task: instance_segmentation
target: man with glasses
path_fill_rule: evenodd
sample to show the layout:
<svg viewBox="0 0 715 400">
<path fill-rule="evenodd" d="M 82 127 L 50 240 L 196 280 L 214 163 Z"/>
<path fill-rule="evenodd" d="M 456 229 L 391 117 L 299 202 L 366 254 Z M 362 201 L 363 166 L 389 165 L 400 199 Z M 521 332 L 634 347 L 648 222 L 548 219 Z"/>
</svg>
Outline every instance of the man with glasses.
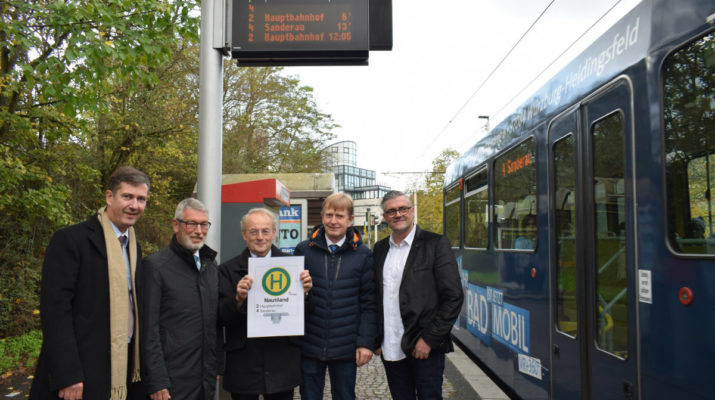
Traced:
<svg viewBox="0 0 715 400">
<path fill-rule="evenodd" d="M 142 365 L 141 371 L 147 392 L 152 400 L 185 399 L 196 399 L 213 400 L 215 392 L 218 369 L 217 345 L 218 274 L 215 259 L 217 253 L 204 244 L 210 225 L 207 208 L 198 199 L 188 198 L 178 204 L 172 224 L 174 234 L 168 247 L 145 258 L 143 262 L 143 270 L 137 283 L 140 294 Z"/>
<path fill-rule="evenodd" d="M 400 191 L 389 191 L 382 199 L 383 216 L 392 231 L 391 236 L 376 243 L 374 250 L 376 269 L 376 285 L 378 296 L 378 341 L 376 354 L 381 354 L 392 398 L 396 400 L 429 399 L 441 399 L 445 354 L 454 350 L 450 335 L 451 328 L 458 316 L 463 302 L 463 294 L 457 264 L 449 242 L 445 236 L 423 230 L 414 223 L 414 209 L 408 197 Z"/>
<path fill-rule="evenodd" d="M 260 394 L 264 400 L 292 400 L 294 388 L 300 384 L 300 356 L 299 337 L 279 337 L 247 338 L 247 295 L 253 284 L 253 278 L 248 273 L 248 260 L 252 257 L 280 257 L 289 256 L 281 251 L 272 243 L 277 231 L 276 217 L 265 208 L 254 208 L 242 217 L 240 224 L 242 235 L 248 247 L 239 255 L 219 265 L 219 319 L 226 329 L 226 341 L 224 348 L 226 355 L 226 364 L 223 385 L 224 389 L 232 394 L 232 400 L 258 400 Z M 312 286 L 310 274 L 305 269 L 300 275 L 306 298 Z"/>
<path fill-rule="evenodd" d="M 322 224 L 315 227 L 309 239 L 296 246 L 295 255 L 304 255 L 305 264 L 313 279 L 311 307 L 306 314 L 305 334 L 302 345 L 302 380 L 300 389 L 301 399 L 306 400 L 323 399 L 326 367 L 329 372 L 332 400 L 354 400 L 357 368 L 369 362 L 373 354 L 376 332 L 376 310 L 372 253 L 362 242 L 359 231 L 351 225 L 354 219 L 352 198 L 344 193 L 333 193 L 324 200 L 321 213 Z"/>
</svg>

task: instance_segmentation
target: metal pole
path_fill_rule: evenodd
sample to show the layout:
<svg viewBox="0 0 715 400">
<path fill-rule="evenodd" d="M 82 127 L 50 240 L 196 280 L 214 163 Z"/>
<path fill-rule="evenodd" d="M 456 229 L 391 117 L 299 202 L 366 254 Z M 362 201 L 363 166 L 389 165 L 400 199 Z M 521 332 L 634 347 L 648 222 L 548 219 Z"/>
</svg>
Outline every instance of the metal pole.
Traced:
<svg viewBox="0 0 715 400">
<path fill-rule="evenodd" d="M 373 240 L 373 249 L 377 239 L 377 215 L 374 215 L 372 220 L 373 222 L 374 239 Z"/>
<path fill-rule="evenodd" d="M 203 0 L 201 10 L 200 51 L 199 123 L 197 196 L 209 209 L 213 228 L 208 232 L 206 243 L 219 253 L 216 262 L 220 262 L 221 224 L 222 145 L 222 128 L 223 68 L 223 59 L 221 51 L 213 47 L 214 20 L 215 4 L 218 0 Z"/>
<path fill-rule="evenodd" d="M 417 189 L 414 193 L 414 224 L 417 224 L 418 220 L 418 216 L 417 201 Z"/>
</svg>

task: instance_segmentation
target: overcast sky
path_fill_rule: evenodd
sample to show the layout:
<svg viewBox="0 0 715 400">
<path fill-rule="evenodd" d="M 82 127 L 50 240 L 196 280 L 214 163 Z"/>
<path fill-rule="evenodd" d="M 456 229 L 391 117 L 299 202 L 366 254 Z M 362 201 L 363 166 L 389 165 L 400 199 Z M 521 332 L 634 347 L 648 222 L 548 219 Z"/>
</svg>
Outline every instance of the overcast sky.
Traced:
<svg viewBox="0 0 715 400">
<path fill-rule="evenodd" d="M 370 53 L 369 66 L 285 67 L 285 74 L 298 76 L 303 84 L 315 88 L 314 96 L 320 110 L 331 115 L 340 126 L 336 140 L 352 140 L 357 143 L 358 166 L 378 171 L 378 182 L 403 190 L 421 176 L 410 173 L 431 170 L 432 160 L 444 149 L 451 148 L 463 153 L 484 134 L 486 120 L 478 116 L 490 116 L 489 124 L 494 127 L 597 37 L 637 4 L 639 0 L 449 0 L 437 1 L 415 0 L 393 0 L 393 51 L 374 51 Z M 600 18 L 599 23 L 574 44 Z M 557 60 L 570 46 L 570 50 Z"/>
</svg>

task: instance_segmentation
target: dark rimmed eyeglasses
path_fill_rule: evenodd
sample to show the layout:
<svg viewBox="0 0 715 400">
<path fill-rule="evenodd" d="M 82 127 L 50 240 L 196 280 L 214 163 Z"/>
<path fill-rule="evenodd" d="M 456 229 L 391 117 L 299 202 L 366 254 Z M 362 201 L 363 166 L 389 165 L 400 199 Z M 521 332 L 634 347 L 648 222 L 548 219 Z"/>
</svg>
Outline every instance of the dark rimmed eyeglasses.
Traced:
<svg viewBox="0 0 715 400">
<path fill-rule="evenodd" d="M 383 211 L 385 215 L 389 217 L 394 217 L 398 212 L 400 215 L 404 215 L 409 212 L 412 208 L 411 206 L 407 207 L 402 207 L 395 209 L 391 209 Z"/>
<path fill-rule="evenodd" d="M 196 229 L 198 227 L 200 227 L 202 231 L 206 231 L 210 228 L 211 224 L 211 222 L 201 222 L 201 223 L 193 221 L 187 221 L 180 219 L 177 218 L 176 221 L 185 225 L 187 229 L 192 231 Z"/>
</svg>

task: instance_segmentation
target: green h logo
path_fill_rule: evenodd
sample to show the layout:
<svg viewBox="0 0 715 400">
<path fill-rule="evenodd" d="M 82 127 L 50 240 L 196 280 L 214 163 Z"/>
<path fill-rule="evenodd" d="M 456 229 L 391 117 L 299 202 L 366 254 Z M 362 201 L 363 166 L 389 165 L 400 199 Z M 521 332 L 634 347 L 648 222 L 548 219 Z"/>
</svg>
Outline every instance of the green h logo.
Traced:
<svg viewBox="0 0 715 400">
<path fill-rule="evenodd" d="M 269 269 L 263 276 L 262 287 L 266 293 L 273 296 L 279 296 L 285 293 L 289 289 L 291 282 L 290 274 L 283 268 L 279 267 Z"/>
</svg>

